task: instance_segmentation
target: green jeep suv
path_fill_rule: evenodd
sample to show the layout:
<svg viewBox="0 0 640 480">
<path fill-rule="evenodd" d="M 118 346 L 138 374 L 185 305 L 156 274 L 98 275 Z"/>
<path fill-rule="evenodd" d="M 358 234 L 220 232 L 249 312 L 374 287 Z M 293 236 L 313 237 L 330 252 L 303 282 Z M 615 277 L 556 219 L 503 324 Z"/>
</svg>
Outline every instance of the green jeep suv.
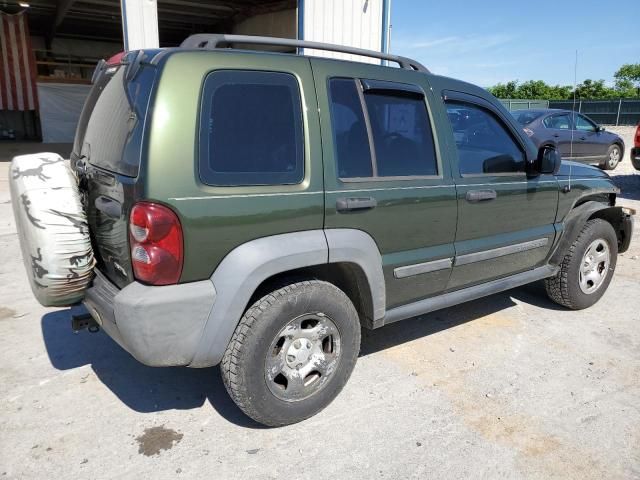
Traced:
<svg viewBox="0 0 640 480">
<path fill-rule="evenodd" d="M 119 61 L 101 65 L 80 120 L 71 163 L 78 178 L 96 260 L 95 278 L 83 301 L 98 325 L 143 364 L 154 366 L 220 367 L 227 392 L 246 414 L 265 425 L 280 426 L 308 418 L 327 406 L 346 384 L 358 357 L 362 328 L 372 329 L 544 278 L 550 299 L 575 310 L 591 306 L 603 295 L 612 278 L 618 253 L 629 247 L 633 211 L 615 205 L 618 190 L 604 171 L 564 161 L 548 146 L 538 152 L 520 126 L 492 95 L 477 86 L 432 74 L 414 60 L 376 52 L 294 40 L 254 37 L 198 35 L 186 39 L 181 47 L 130 52 Z M 227 47 L 240 44 L 333 50 L 370 57 L 399 67 Z"/>
</svg>

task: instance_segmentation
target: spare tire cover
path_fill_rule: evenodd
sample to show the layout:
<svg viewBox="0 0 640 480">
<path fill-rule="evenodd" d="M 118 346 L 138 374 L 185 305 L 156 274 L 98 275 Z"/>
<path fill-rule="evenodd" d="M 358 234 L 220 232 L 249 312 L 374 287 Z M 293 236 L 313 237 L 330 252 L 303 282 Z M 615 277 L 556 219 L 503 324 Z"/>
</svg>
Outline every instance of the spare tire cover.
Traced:
<svg viewBox="0 0 640 480">
<path fill-rule="evenodd" d="M 95 262 L 90 240 L 88 224 L 81 202 L 76 179 L 67 162 L 55 153 L 40 153 L 14 157 L 10 166 L 9 179 L 12 202 L 24 263 L 34 295 L 43 306 L 66 306 L 79 302 L 92 279 Z"/>
</svg>

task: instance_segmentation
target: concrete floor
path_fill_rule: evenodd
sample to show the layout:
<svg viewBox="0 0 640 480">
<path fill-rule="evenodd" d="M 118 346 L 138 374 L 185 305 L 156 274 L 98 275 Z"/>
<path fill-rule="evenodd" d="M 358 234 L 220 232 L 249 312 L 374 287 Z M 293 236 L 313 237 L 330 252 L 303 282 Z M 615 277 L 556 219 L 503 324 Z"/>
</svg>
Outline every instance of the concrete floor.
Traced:
<svg viewBox="0 0 640 480">
<path fill-rule="evenodd" d="M 193 370 L 184 368 L 156 369 L 141 366 L 103 333 L 71 333 L 68 309 L 40 308 L 30 292 L 19 253 L 7 187 L 7 163 L 0 166 L 0 478 L 244 478 L 364 478 L 536 478 L 589 479 L 640 478 L 640 234 L 636 234 L 630 251 L 619 257 L 618 269 L 607 293 L 596 306 L 581 312 L 566 311 L 547 300 L 539 285 L 531 285 L 364 334 L 361 357 L 345 390 L 325 411 L 303 423 L 280 429 L 263 429 L 246 418 L 228 398 L 216 368 Z M 625 191 L 620 202 L 640 209 L 640 175 L 628 167 L 628 161 L 614 173 Z"/>
</svg>

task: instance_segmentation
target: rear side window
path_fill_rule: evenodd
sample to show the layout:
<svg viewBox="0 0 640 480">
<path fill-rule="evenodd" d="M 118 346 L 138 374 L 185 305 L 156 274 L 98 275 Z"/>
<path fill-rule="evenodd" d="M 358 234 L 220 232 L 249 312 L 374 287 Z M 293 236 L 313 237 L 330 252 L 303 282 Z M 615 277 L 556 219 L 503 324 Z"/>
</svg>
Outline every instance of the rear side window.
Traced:
<svg viewBox="0 0 640 480">
<path fill-rule="evenodd" d="M 333 127 L 333 135 L 337 164 L 338 176 L 342 178 L 369 177 L 373 175 L 373 171 L 370 152 L 370 148 L 364 115 L 355 81 L 351 79 L 331 79 L 330 86 L 331 112 Z"/>
<path fill-rule="evenodd" d="M 498 174 L 524 172 L 525 164 L 524 152 L 513 138 L 503 121 L 490 111 L 477 105 L 463 102 L 447 102 L 447 111 L 452 127 L 459 157 L 459 170 L 461 175 Z"/>
<path fill-rule="evenodd" d="M 433 136 L 424 97 L 414 92 L 410 95 L 400 87 L 396 90 L 379 89 L 368 91 L 363 90 L 359 79 L 332 78 L 329 82 L 329 87 L 334 147 L 339 178 L 400 177 L 430 176 L 437 175 L 437 162 Z M 392 88 L 393 84 L 389 82 L 383 82 Z"/>
<path fill-rule="evenodd" d="M 383 177 L 392 176 L 427 176 L 436 175 L 437 171 L 434 142 L 425 104 L 423 97 L 419 98 L 369 93 L 364 96 L 370 120 L 374 143 L 378 175 Z"/>
<path fill-rule="evenodd" d="M 543 122 L 545 127 L 555 129 L 571 130 L 571 120 L 569 114 L 562 114 L 560 115 L 555 115 L 545 118 Z"/>
<path fill-rule="evenodd" d="M 227 70 L 214 72 L 208 75 L 205 80 L 200 122 L 199 174 L 202 181 L 206 184 L 217 186 L 296 184 L 301 182 L 304 175 L 303 120 L 298 82 L 293 75 L 275 72 L 240 71 Z"/>
</svg>

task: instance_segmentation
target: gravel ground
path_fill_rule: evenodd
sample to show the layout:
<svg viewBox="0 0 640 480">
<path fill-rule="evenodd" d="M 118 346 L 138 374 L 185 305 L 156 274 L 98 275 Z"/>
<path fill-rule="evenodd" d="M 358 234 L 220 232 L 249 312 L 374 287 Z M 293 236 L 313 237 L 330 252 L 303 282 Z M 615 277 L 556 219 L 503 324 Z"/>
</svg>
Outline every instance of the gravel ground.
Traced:
<svg viewBox="0 0 640 480">
<path fill-rule="evenodd" d="M 35 302 L 23 271 L 7 187 L 7 163 L 0 164 L 0 287 L 0 478 L 316 478 L 490 478 L 589 479 L 640 478 L 640 236 L 636 234 L 630 251 L 619 257 L 618 269 L 607 293 L 593 308 L 579 312 L 565 311 L 547 300 L 538 283 L 363 334 L 361 357 L 345 390 L 329 408 L 304 423 L 280 429 L 262 429 L 242 415 L 226 395 L 217 368 L 194 370 L 185 368 L 155 369 L 140 365 L 102 333 L 70 332 L 68 309 L 44 309 Z M 623 190 L 621 203 L 640 209 L 640 175 L 632 170 L 627 157 L 613 175 Z"/>
</svg>

